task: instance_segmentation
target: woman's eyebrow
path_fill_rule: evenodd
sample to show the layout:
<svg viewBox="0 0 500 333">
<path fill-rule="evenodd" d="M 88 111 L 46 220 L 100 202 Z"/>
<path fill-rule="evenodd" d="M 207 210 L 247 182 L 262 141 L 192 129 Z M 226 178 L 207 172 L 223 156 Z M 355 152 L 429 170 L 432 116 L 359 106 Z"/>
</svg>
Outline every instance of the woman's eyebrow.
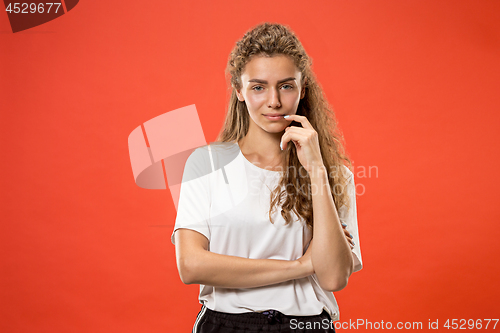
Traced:
<svg viewBox="0 0 500 333">
<path fill-rule="evenodd" d="M 265 84 L 269 83 L 265 80 L 257 79 L 252 79 L 247 82 L 253 82 Z M 283 79 L 278 81 L 278 84 L 281 83 L 292 80 L 295 80 L 295 77 L 288 77 L 290 78 Z"/>
</svg>

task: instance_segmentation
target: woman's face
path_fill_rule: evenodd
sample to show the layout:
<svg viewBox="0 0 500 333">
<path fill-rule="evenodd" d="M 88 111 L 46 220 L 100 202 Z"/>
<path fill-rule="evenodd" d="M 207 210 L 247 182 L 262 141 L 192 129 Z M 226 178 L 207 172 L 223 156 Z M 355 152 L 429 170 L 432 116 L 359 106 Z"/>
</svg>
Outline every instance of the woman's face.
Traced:
<svg viewBox="0 0 500 333">
<path fill-rule="evenodd" d="M 250 129 L 256 125 L 265 131 L 271 133 L 275 133 L 282 132 L 290 122 L 282 118 L 284 115 L 296 113 L 300 99 L 304 97 L 304 89 L 301 84 L 301 73 L 295 65 L 291 57 L 283 55 L 277 55 L 272 57 L 260 56 L 255 57 L 247 63 L 241 76 L 242 88 L 236 91 L 239 101 L 245 101 L 251 119 L 250 124 Z"/>
</svg>

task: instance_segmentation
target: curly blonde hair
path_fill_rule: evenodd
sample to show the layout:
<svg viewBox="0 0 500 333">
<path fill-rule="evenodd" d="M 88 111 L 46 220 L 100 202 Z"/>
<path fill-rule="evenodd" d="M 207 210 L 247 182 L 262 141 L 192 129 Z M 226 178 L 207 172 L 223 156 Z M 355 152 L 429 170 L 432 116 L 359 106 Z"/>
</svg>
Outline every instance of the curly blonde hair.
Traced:
<svg viewBox="0 0 500 333">
<path fill-rule="evenodd" d="M 231 92 L 228 108 L 223 126 L 217 138 L 217 142 L 237 142 L 247 135 L 249 127 L 249 115 L 245 102 L 238 100 L 236 93 L 242 87 L 241 76 L 246 65 L 253 57 L 283 55 L 289 56 L 302 74 L 302 86 L 305 86 L 305 96 L 300 101 L 296 114 L 305 116 L 317 132 L 324 165 L 328 171 L 328 178 L 337 211 L 344 205 L 349 209 L 350 203 L 346 188 L 349 182 L 348 175 L 344 170 L 344 166 L 352 171 L 352 162 L 344 151 L 344 138 L 337 126 L 336 118 L 332 109 L 328 103 L 312 69 L 312 61 L 305 51 L 301 43 L 289 27 L 279 24 L 265 22 L 246 32 L 242 39 L 238 41 L 229 56 L 226 71 L 226 76 L 231 86 Z M 277 205 L 281 205 L 281 214 L 287 224 L 292 221 L 291 210 L 304 219 L 309 227 L 313 227 L 313 209 L 311 191 L 311 182 L 308 174 L 299 161 L 294 143 L 288 144 L 284 152 L 285 170 L 278 185 L 271 193 L 269 219 L 273 223 L 271 213 Z"/>
</svg>

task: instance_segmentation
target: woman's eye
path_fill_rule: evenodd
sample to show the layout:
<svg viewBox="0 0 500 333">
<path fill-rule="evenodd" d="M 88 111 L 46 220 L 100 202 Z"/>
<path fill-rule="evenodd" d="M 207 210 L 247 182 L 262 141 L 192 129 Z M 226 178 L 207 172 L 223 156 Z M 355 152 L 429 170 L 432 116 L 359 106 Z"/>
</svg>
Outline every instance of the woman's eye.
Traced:
<svg viewBox="0 0 500 333">
<path fill-rule="evenodd" d="M 287 85 L 283 85 L 282 88 L 288 89 L 292 89 L 294 87 L 292 85 L 286 84 Z"/>
<path fill-rule="evenodd" d="M 251 89 L 258 91 L 260 91 L 264 88 L 260 86 L 259 86 L 255 86 Z"/>
</svg>

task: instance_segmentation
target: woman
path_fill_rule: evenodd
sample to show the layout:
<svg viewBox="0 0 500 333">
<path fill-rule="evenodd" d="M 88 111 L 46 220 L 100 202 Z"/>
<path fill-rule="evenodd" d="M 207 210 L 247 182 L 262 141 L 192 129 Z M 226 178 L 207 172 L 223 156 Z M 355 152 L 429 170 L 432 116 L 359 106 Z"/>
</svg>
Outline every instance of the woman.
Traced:
<svg viewBox="0 0 500 333">
<path fill-rule="evenodd" d="M 332 292 L 344 289 L 352 273 L 362 268 L 357 225 L 354 178 L 347 165 L 352 168 L 350 160 L 344 153 L 335 118 L 311 69 L 311 61 L 300 42 L 291 30 L 284 25 L 264 23 L 247 32 L 231 52 L 227 68 L 232 88 L 228 112 L 217 142 L 197 149 L 189 157 L 185 166 L 172 242 L 176 245 L 176 260 L 181 280 L 187 284 L 200 284 L 199 299 L 202 307 L 193 327 L 193 332 L 251 332 L 258 331 L 289 332 L 335 332 L 333 322 L 339 319 L 338 307 Z"/>
</svg>

